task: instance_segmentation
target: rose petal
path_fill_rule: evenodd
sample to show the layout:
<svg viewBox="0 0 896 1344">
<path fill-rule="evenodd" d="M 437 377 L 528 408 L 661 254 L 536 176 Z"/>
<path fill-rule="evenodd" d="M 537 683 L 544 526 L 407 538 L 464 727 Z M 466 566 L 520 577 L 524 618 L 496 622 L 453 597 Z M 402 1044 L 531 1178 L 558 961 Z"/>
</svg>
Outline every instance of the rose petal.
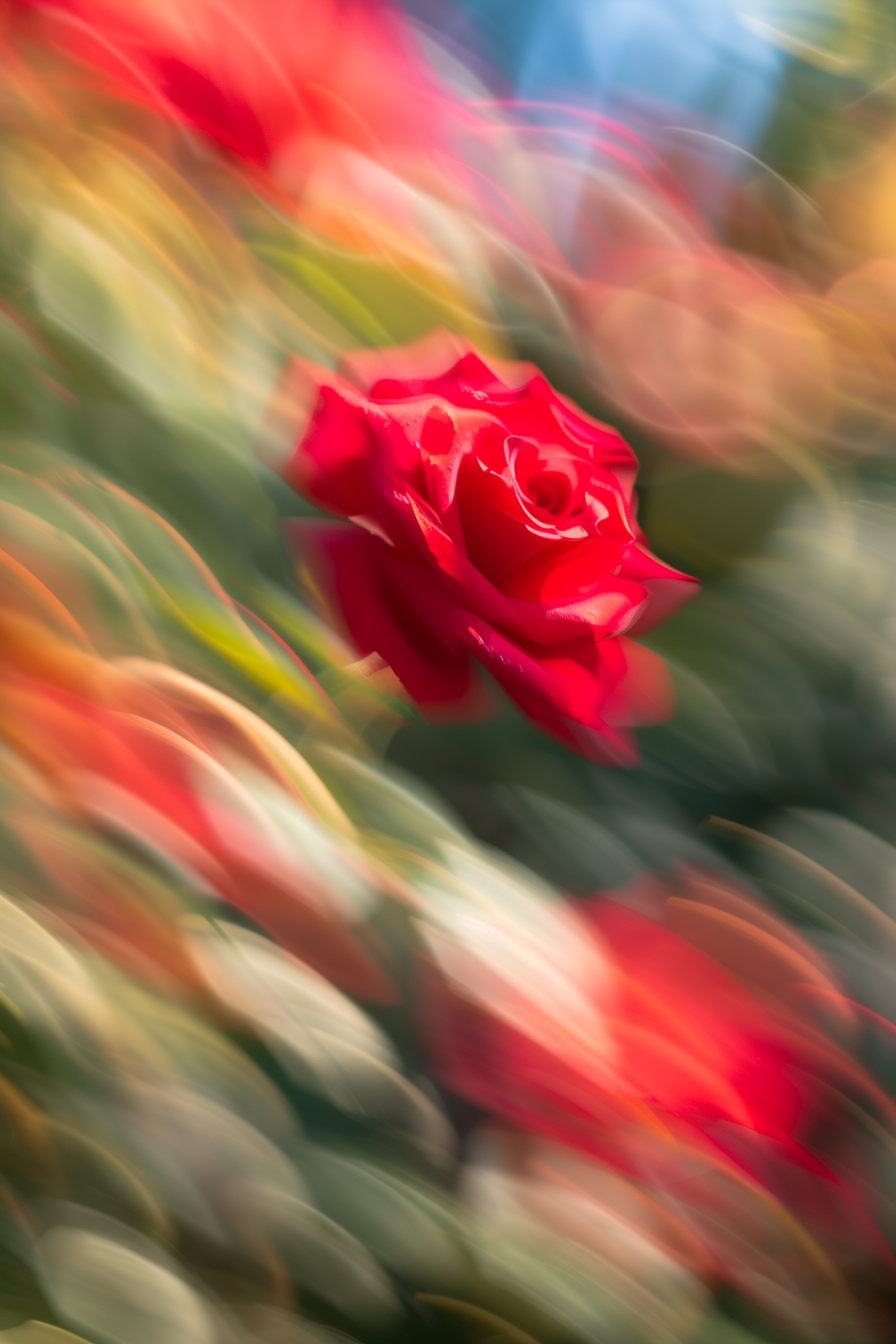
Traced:
<svg viewBox="0 0 896 1344">
<path fill-rule="evenodd" d="M 603 702 L 602 713 L 608 724 L 627 726 L 643 726 L 664 722 L 673 716 L 675 705 L 674 689 L 666 663 L 658 654 L 630 639 L 621 637 L 612 641 L 616 655 L 622 654 L 625 669 Z"/>
<path fill-rule="evenodd" d="M 645 593 L 640 585 L 616 576 L 622 568 L 624 544 L 610 534 L 571 542 L 564 542 L 544 548 L 511 576 L 505 586 L 505 592 L 511 596 L 552 606 L 580 600 L 618 584 L 622 590 L 631 592 L 635 605 L 644 601 Z"/>
<path fill-rule="evenodd" d="M 617 577 L 605 578 L 605 568 L 595 566 L 595 577 L 590 591 L 577 591 L 545 601 L 528 600 L 502 594 L 472 562 L 461 544 L 444 529 L 435 510 L 410 489 L 395 493 L 390 502 L 392 537 L 406 539 L 409 545 L 414 545 L 421 559 L 427 559 L 438 567 L 442 586 L 457 608 L 471 610 L 485 621 L 508 632 L 510 636 L 550 645 L 597 634 L 600 638 L 626 630 L 631 619 L 646 603 L 646 590 L 642 585 Z"/>
<path fill-rule="evenodd" d="M 608 723 L 601 708 L 618 681 L 627 675 L 628 663 L 616 640 L 606 640 L 598 647 L 590 636 L 553 646 L 522 646 L 472 617 L 463 633 L 472 651 L 521 709 L 550 735 L 593 759 L 605 762 L 635 764 L 638 752 L 631 735 L 620 725 Z"/>
<path fill-rule="evenodd" d="M 375 510 L 377 499 L 371 472 L 371 427 L 368 410 L 356 396 L 346 395 L 325 372 L 306 365 L 306 376 L 320 378 L 316 404 L 301 442 L 283 470 L 284 477 L 293 488 L 324 508 L 347 516 L 362 515 Z"/>
<path fill-rule="evenodd" d="M 640 636 L 664 621 L 698 593 L 700 588 L 699 581 L 667 565 L 651 553 L 644 543 L 640 542 L 627 549 L 622 571 L 628 578 L 641 584 L 648 595 L 649 602 L 629 631 L 633 636 Z"/>
<path fill-rule="evenodd" d="M 325 597 L 334 597 L 350 637 L 362 655 L 377 653 L 388 663 L 413 699 L 425 705 L 463 700 L 471 691 L 471 671 L 466 650 L 454 634 L 458 613 L 429 569 L 396 551 L 381 539 L 354 527 L 306 519 L 287 522 L 287 536 L 301 564 L 308 564 Z"/>
</svg>

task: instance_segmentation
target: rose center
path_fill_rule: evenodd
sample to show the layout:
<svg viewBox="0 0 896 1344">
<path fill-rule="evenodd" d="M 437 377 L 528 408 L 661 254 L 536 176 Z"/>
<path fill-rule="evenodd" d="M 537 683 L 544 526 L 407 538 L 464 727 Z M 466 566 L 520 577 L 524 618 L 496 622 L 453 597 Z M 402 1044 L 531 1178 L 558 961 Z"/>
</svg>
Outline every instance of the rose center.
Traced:
<svg viewBox="0 0 896 1344">
<path fill-rule="evenodd" d="M 526 492 L 535 506 L 557 518 L 566 512 L 571 501 L 572 485 L 568 476 L 561 472 L 544 471 L 536 474 L 529 478 Z"/>
</svg>

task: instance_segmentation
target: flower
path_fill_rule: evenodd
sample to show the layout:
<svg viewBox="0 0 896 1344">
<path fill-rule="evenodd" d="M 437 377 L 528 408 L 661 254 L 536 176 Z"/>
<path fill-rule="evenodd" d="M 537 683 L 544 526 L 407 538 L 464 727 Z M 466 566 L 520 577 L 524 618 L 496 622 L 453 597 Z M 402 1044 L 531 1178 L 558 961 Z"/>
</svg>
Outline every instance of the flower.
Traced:
<svg viewBox="0 0 896 1344">
<path fill-rule="evenodd" d="M 834 966 L 749 890 L 711 869 L 680 867 L 672 884 L 647 871 L 617 890 L 562 906 L 520 886 L 453 861 L 454 890 L 439 876 L 424 892 L 419 990 L 423 1035 L 435 1075 L 447 1092 L 474 1105 L 500 1125 L 530 1198 L 544 1175 L 545 1145 L 625 1175 L 687 1228 L 719 1275 L 764 1306 L 794 1291 L 819 1292 L 818 1263 L 840 1263 L 875 1254 L 879 1234 L 844 1107 L 833 1144 L 822 1140 L 819 1122 L 836 1098 L 858 1095 L 862 1105 L 893 1114 L 893 1102 L 844 1046 L 856 1030 L 855 1006 L 843 995 Z"/>
<path fill-rule="evenodd" d="M 670 683 L 662 659 L 629 639 L 656 624 L 696 592 L 696 582 L 653 557 L 635 521 L 633 487 L 638 461 L 617 431 L 592 419 L 554 391 L 534 366 L 489 358 L 443 331 L 407 347 L 348 355 L 336 376 L 300 360 L 291 367 L 288 392 L 312 409 L 297 447 L 282 469 L 287 481 L 321 507 L 351 520 L 351 524 L 302 519 L 292 523 L 291 535 L 307 573 L 327 606 L 340 611 L 349 635 L 363 655 L 379 654 L 421 707 L 468 709 L 475 697 L 470 658 L 475 657 L 534 723 L 563 743 L 603 763 L 632 764 L 638 757 L 631 726 L 663 720 L 671 711 Z"/>
<path fill-rule="evenodd" d="M 429 145 L 438 135 L 436 117 L 442 101 L 419 67 L 420 61 L 412 29 L 383 0 L 319 0 L 298 10 L 286 0 L 194 0 L 185 8 L 118 0 L 62 0 L 50 7 L 31 0 L 18 0 L 13 9 L 26 21 L 25 36 L 66 52 L 102 77 L 109 90 L 194 128 L 239 159 L 276 175 L 279 163 L 323 144 L 340 143 L 374 156 Z"/>
</svg>

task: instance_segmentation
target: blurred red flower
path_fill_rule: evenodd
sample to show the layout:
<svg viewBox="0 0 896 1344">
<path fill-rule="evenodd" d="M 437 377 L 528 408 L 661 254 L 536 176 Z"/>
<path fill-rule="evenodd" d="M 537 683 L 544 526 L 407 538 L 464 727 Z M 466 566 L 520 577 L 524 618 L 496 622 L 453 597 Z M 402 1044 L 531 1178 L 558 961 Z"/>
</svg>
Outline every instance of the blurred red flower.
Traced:
<svg viewBox="0 0 896 1344">
<path fill-rule="evenodd" d="M 280 155 L 290 156 L 299 142 L 316 138 L 339 141 L 370 155 L 430 144 L 439 97 L 418 71 L 420 59 L 411 29 L 391 5 L 380 0 L 318 0 L 312 5 L 298 5 L 292 0 L 197 0 L 185 6 L 120 0 L 18 0 L 13 9 L 27 19 L 27 34 L 74 57 L 108 90 L 156 110 L 201 132 L 221 147 L 256 167 L 275 170 Z"/>
<path fill-rule="evenodd" d="M 341 611 L 350 636 L 363 654 L 377 653 L 389 663 L 409 694 L 421 705 L 467 707 L 474 692 L 469 654 L 481 662 L 526 715 L 554 737 L 595 760 L 626 765 L 638 759 L 631 725 L 660 721 L 671 713 L 671 689 L 663 660 L 625 636 L 648 630 L 696 592 L 696 581 L 669 568 L 650 553 L 635 520 L 636 457 L 615 430 L 591 419 L 554 391 L 534 366 L 486 358 L 445 332 L 408 347 L 349 355 L 337 376 L 297 360 L 291 389 L 313 407 L 300 443 L 282 471 L 289 483 L 321 506 L 361 526 L 304 520 L 294 522 L 292 536 L 322 595 Z"/>
<path fill-rule="evenodd" d="M 424 1033 L 439 1079 L 450 1092 L 482 1108 L 520 1137 L 523 1150 L 544 1139 L 626 1174 L 691 1229 L 721 1275 L 780 1312 L 788 1293 L 811 1280 L 826 1257 L 839 1264 L 884 1250 L 848 1109 L 833 1125 L 833 1103 L 850 1095 L 890 1117 L 894 1104 L 844 1046 L 855 1039 L 855 1014 L 823 956 L 751 892 L 708 870 L 681 869 L 674 888 L 645 873 L 626 888 L 568 906 L 549 906 L 535 931 L 529 908 L 477 899 L 472 911 L 438 906 L 425 928 L 426 957 L 420 961 Z"/>
</svg>

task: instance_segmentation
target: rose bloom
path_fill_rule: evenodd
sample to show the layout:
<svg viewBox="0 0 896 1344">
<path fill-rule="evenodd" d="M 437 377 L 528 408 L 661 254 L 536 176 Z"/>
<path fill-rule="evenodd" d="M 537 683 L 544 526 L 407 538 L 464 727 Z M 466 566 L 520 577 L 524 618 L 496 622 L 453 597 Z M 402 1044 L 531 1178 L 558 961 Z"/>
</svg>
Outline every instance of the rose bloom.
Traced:
<svg viewBox="0 0 896 1344">
<path fill-rule="evenodd" d="M 413 700 L 426 709 L 469 712 L 476 697 L 470 655 L 481 663 L 525 714 L 553 737 L 598 762 L 632 765 L 638 756 L 631 727 L 669 717 L 673 699 L 663 660 L 628 637 L 648 630 L 696 592 L 696 582 L 652 556 L 635 521 L 636 457 L 616 431 L 591 419 L 553 389 L 533 366 L 488 358 L 443 331 L 410 346 L 354 353 L 344 360 L 338 376 L 296 360 L 283 393 L 287 402 L 301 397 L 310 413 L 298 446 L 281 471 L 289 483 L 321 507 L 352 521 L 297 520 L 290 525 L 304 575 L 327 608 L 340 612 L 349 635 L 363 655 L 378 654 L 388 663 Z"/>
</svg>

